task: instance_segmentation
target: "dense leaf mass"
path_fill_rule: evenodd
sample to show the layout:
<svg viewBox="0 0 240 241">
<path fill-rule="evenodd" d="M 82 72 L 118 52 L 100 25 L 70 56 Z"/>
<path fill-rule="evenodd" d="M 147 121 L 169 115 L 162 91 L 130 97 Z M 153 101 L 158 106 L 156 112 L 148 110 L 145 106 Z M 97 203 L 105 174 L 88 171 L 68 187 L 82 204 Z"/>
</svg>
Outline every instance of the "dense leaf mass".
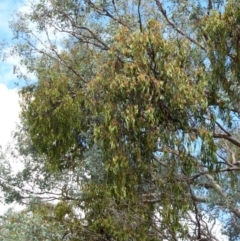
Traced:
<svg viewBox="0 0 240 241">
<path fill-rule="evenodd" d="M 16 130 L 15 143 L 11 150 L 11 156 L 22 162 L 22 170 L 15 174 L 11 172 L 7 152 L 2 158 L 0 183 L 7 202 L 16 201 L 26 205 L 26 209 L 20 213 L 9 212 L 2 217 L 1 227 L 5 240 L 112 240 L 144 240 L 148 241 L 163 240 L 238 240 L 240 231 L 239 160 L 240 141 L 239 137 L 240 91 L 239 87 L 240 45 L 240 5 L 238 1 L 144 0 L 94 0 L 41 0 L 36 3 L 29 3 L 28 11 L 18 13 L 10 25 L 16 38 L 10 53 L 20 57 L 21 63 L 28 69 L 28 74 L 17 73 L 26 79 L 28 84 L 20 90 L 22 111 L 20 127 Z M 224 235 L 214 232 L 220 222 Z"/>
</svg>

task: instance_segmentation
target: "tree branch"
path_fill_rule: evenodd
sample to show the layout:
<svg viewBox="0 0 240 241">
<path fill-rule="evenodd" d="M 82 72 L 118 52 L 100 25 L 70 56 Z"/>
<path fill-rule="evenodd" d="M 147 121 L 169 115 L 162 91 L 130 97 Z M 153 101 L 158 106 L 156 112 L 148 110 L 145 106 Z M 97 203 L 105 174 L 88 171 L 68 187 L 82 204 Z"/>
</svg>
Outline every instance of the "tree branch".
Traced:
<svg viewBox="0 0 240 241">
<path fill-rule="evenodd" d="M 141 0 L 138 0 L 138 15 L 139 21 L 140 31 L 142 32 L 143 31 L 142 22 L 140 10 L 141 4 Z"/>
<path fill-rule="evenodd" d="M 238 147 L 240 147 L 240 141 L 239 141 L 235 138 L 228 134 L 214 133 L 213 136 L 214 138 L 221 139 L 225 139 L 229 141 L 233 144 L 237 146 Z"/>
<path fill-rule="evenodd" d="M 192 38 L 185 33 L 181 30 L 171 21 L 170 20 L 167 15 L 166 11 L 163 7 L 161 2 L 159 0 L 155 0 L 156 4 L 157 4 L 158 8 L 162 14 L 169 25 L 175 29 L 178 33 L 186 38 L 193 43 L 200 47 L 202 50 L 207 51 L 205 47 L 200 43 L 196 40 Z"/>
</svg>

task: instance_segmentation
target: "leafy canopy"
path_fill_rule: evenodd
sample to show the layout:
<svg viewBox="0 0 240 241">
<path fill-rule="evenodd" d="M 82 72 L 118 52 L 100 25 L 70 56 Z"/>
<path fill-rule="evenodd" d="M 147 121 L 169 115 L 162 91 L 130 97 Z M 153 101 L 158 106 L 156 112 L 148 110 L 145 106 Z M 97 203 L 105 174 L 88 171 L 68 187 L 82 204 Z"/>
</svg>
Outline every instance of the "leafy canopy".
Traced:
<svg viewBox="0 0 240 241">
<path fill-rule="evenodd" d="M 30 73 L 34 73 L 37 80 L 21 89 L 22 105 L 22 128 L 16 135 L 19 139 L 17 152 L 25 158 L 23 171 L 16 176 L 2 181 L 3 190 L 12 198 L 17 193 L 19 202 L 39 197 L 44 210 L 48 210 L 46 193 L 58 201 L 51 214 L 66 232 L 63 240 L 189 240 L 217 239 L 209 221 L 207 226 L 204 216 L 220 221 L 223 212 L 229 238 L 237 240 L 240 216 L 238 190 L 238 150 L 240 143 L 237 136 L 239 121 L 239 30 L 240 8 L 238 1 L 151 1 L 140 0 L 122 1 L 41 0 L 37 3 L 30 3 L 29 12 L 19 14 L 16 21 L 11 23 L 16 43 L 12 51 L 20 57 Z M 22 187 L 27 183 L 34 183 L 35 192 Z M 32 211 L 33 217 L 45 219 L 45 215 Z M 24 175 L 24 171 L 28 170 L 29 175 Z M 83 221 L 79 213 L 84 213 Z"/>
</svg>

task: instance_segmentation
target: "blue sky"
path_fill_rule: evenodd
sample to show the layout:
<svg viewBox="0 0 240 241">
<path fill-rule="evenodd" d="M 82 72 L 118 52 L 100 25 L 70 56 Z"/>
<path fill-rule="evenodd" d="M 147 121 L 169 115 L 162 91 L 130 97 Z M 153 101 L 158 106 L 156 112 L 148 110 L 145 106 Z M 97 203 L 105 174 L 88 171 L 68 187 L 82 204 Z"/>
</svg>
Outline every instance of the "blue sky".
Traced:
<svg viewBox="0 0 240 241">
<path fill-rule="evenodd" d="M 0 145 L 5 146 L 11 139 L 11 133 L 14 129 L 16 124 L 19 120 L 18 116 L 20 111 L 18 94 L 15 84 L 18 80 L 13 73 L 13 66 L 19 62 L 15 57 L 11 57 L 5 61 L 0 61 L 0 111 L 1 115 L 0 120 Z M 7 41 L 5 42 L 11 43 L 12 38 L 12 34 L 9 26 L 9 22 L 12 18 L 14 13 L 20 9 L 23 3 L 23 0 L 0 0 L 0 42 Z"/>
<path fill-rule="evenodd" d="M 0 42 L 6 42 L 10 44 L 12 39 L 13 38 L 11 29 L 9 27 L 9 23 L 13 17 L 16 12 L 20 10 L 23 4 L 23 0 L 0 0 Z M 14 64 L 17 64 L 17 59 L 13 57 L 10 57 L 10 58 L 3 62 L 2 60 L 0 63 L 0 83 L 5 84 L 8 88 L 12 89 L 16 87 L 15 83 L 18 81 L 16 77 L 13 73 L 13 68 Z"/>
<path fill-rule="evenodd" d="M 14 130 L 18 121 L 19 123 L 19 111 L 20 113 L 19 99 L 16 86 L 14 83 L 18 81 L 16 77 L 13 73 L 13 67 L 15 63 L 16 65 L 18 61 L 15 57 L 11 57 L 5 61 L 0 61 L 0 146 L 4 149 L 7 144 L 12 141 L 11 134 Z M 22 0 L 0 0 L 0 44 L 4 41 L 10 43 L 12 39 L 12 35 L 11 31 L 9 27 L 9 21 L 12 19 L 14 12 L 18 11 L 21 7 L 23 2 Z M 10 206 L 4 206 L 0 203 L 0 213 L 2 213 Z"/>
</svg>

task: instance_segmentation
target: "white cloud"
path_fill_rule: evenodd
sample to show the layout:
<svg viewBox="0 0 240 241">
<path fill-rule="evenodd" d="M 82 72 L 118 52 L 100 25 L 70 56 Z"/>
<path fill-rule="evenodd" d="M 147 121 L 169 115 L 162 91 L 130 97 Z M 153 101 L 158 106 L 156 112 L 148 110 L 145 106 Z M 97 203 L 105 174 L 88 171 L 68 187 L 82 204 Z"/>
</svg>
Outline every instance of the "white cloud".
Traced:
<svg viewBox="0 0 240 241">
<path fill-rule="evenodd" d="M 4 152 L 8 143 L 13 141 L 12 140 L 11 133 L 15 130 L 16 124 L 19 120 L 20 105 L 19 104 L 19 97 L 18 93 L 16 89 L 8 89 L 6 85 L 1 83 L 0 84 L 0 111 L 1 115 L 0 122 L 0 146 L 2 146 Z M 19 209 L 19 206 L 14 203 L 15 204 L 9 205 L 4 205 L 0 202 L 0 214 L 2 215 L 8 208 L 13 207 Z M 16 163 L 14 163 L 15 167 L 16 169 Z"/>
<path fill-rule="evenodd" d="M 0 145 L 4 147 L 7 143 L 11 141 L 11 134 L 12 132 L 15 128 L 17 122 L 19 122 L 19 111 L 20 113 L 19 97 L 16 89 L 8 89 L 5 85 L 0 83 L 0 111 L 1 115 L 0 122 Z"/>
</svg>

